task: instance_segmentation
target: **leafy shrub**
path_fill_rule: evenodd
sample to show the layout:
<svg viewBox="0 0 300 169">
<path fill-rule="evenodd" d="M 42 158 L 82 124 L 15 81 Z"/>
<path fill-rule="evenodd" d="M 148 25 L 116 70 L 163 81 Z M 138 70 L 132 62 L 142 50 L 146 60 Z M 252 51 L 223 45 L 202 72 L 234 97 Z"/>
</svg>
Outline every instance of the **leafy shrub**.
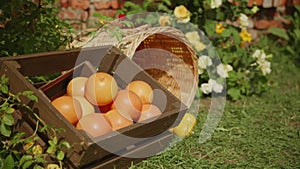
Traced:
<svg viewBox="0 0 300 169">
<path fill-rule="evenodd" d="M 0 168 L 10 169 L 19 168 L 27 169 L 28 168 L 41 169 L 46 167 L 46 166 L 59 169 L 62 168 L 65 157 L 65 152 L 72 146 L 67 142 L 62 140 L 58 140 L 57 134 L 63 130 L 46 125 L 35 112 L 33 108 L 22 102 L 20 98 L 24 97 L 28 99 L 32 102 L 37 102 L 38 98 L 34 95 L 32 91 L 25 91 L 17 93 L 11 93 L 8 83 L 9 79 L 3 74 L 0 79 L 0 144 L 1 148 L 0 153 Z M 35 130 L 31 133 L 19 132 L 21 131 L 16 129 L 25 121 L 21 120 L 18 120 L 17 116 L 18 112 L 22 112 L 22 116 L 29 117 L 36 120 Z M 49 136 L 48 144 L 42 146 L 39 141 L 39 134 L 43 133 Z M 53 164 L 48 160 L 52 159 Z"/>
<path fill-rule="evenodd" d="M 185 30 L 189 31 L 188 22 L 192 23 L 203 32 L 211 42 L 204 42 L 200 40 L 206 39 L 202 37 L 201 32 L 184 32 L 198 53 L 199 61 L 199 87 L 201 95 L 208 95 L 213 92 L 218 93 L 224 92 L 225 88 L 217 88 L 226 82 L 228 95 L 231 99 L 236 100 L 240 99 L 245 96 L 256 94 L 260 94 L 269 89 L 269 75 L 271 72 L 271 62 L 272 54 L 266 54 L 268 45 L 262 46 L 256 46 L 249 31 L 249 18 L 259 10 L 258 6 L 248 9 L 246 0 L 229 1 L 215 0 L 210 0 L 200 1 L 196 0 L 190 1 L 182 1 L 176 0 L 168 1 L 158 1 L 156 6 L 166 6 L 172 10 L 162 10 L 170 14 L 174 14 L 178 21 L 175 27 L 186 27 Z M 125 9 L 120 10 L 120 13 L 134 14 L 151 10 L 153 10 L 149 12 L 162 11 L 161 9 L 154 9 L 152 4 L 150 9 L 149 4 L 156 2 L 149 0 L 143 3 L 138 9 L 138 5 L 130 3 L 125 3 Z M 146 24 L 152 24 L 159 21 L 159 17 L 145 17 L 144 19 Z M 216 50 L 217 56 L 211 52 L 206 50 L 205 46 L 211 46 Z M 215 57 L 219 57 L 222 64 L 214 65 L 213 61 L 217 59 Z M 215 76 L 206 72 L 206 70 L 210 70 L 215 69 Z M 173 26 L 173 21 L 170 17 L 168 21 L 163 22 Z M 199 37 L 197 41 L 194 41 L 195 37 Z M 170 4 L 174 4 L 171 8 Z"/>
<path fill-rule="evenodd" d="M 16 55 L 33 53 L 58 50 L 66 45 L 70 40 L 69 34 L 71 30 L 70 25 L 61 20 L 57 16 L 59 10 L 53 7 L 55 0 L 39 0 L 37 5 L 30 0 L 3 0 L 0 4 L 0 56 L 11 56 Z"/>
<path fill-rule="evenodd" d="M 299 6 L 294 6 L 295 8 L 293 9 L 295 9 L 292 15 L 286 17 L 291 21 L 291 24 L 288 30 L 288 34 L 286 40 L 288 40 L 288 45 L 286 45 L 284 46 L 286 51 L 291 55 L 294 56 L 294 60 L 299 66 L 300 64 L 300 47 L 299 49 L 300 43 L 300 6 L 298 5 Z M 283 34 L 284 36 L 284 33 Z"/>
</svg>

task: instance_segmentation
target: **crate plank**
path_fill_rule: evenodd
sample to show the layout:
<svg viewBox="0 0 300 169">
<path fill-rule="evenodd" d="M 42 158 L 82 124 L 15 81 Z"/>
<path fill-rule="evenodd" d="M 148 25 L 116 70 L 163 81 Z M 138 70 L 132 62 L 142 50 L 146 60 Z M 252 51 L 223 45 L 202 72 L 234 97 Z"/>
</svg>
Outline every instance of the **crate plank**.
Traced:
<svg viewBox="0 0 300 169">
<path fill-rule="evenodd" d="M 42 119 L 49 125 L 65 129 L 66 131 L 60 134 L 59 137 L 71 143 L 73 147 L 71 151 L 67 153 L 68 168 L 79 168 L 92 165 L 98 167 L 110 167 L 114 165 L 122 166 L 131 161 L 138 161 L 142 159 L 129 159 L 114 155 L 119 153 L 128 154 L 141 153 L 147 150 L 162 150 L 160 146 L 165 144 L 169 134 L 168 129 L 178 124 L 188 108 L 182 102 L 147 73 L 140 68 L 137 64 L 133 62 L 116 48 L 112 46 L 105 47 L 96 47 L 78 50 L 53 52 L 5 58 L 0 59 L 1 66 L 0 73 L 5 74 L 10 78 L 10 83 L 11 89 L 15 92 L 27 90 L 32 90 L 39 100 L 37 103 L 33 105 L 35 109 Z M 66 87 L 68 83 L 73 77 L 80 76 L 88 76 L 97 70 L 107 72 L 113 75 L 120 87 L 124 87 L 132 80 L 145 80 L 150 84 L 155 91 L 160 91 L 154 101 L 154 103 L 162 106 L 166 106 L 161 116 L 157 119 L 149 123 L 137 123 L 121 129 L 96 138 L 91 138 L 83 131 L 79 131 L 72 125 L 52 106 L 51 102 L 53 99 L 62 95 L 66 92 Z M 58 72 L 65 71 L 62 75 L 55 79 L 51 82 L 39 88 L 37 88 L 26 80 L 26 76 L 44 75 Z M 163 98 L 167 101 L 165 105 L 162 102 L 159 94 L 163 94 Z M 27 104 L 27 99 L 22 100 Z"/>
</svg>

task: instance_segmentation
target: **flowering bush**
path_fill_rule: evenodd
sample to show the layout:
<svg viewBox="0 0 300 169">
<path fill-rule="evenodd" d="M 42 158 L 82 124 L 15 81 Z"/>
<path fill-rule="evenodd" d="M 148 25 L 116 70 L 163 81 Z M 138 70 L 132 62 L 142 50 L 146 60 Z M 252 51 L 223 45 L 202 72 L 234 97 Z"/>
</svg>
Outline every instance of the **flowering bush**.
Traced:
<svg viewBox="0 0 300 169">
<path fill-rule="evenodd" d="M 171 1 L 176 5 L 175 9 L 179 7 L 184 8 L 188 11 L 183 13 L 189 13 L 190 22 L 198 26 L 199 29 L 203 31 L 210 41 L 217 52 L 222 64 L 216 65 L 216 72 L 219 77 L 226 78 L 227 92 L 231 99 L 236 100 L 248 95 L 259 94 L 269 89 L 268 76 L 271 72 L 271 61 L 272 55 L 264 53 L 266 49 L 261 49 L 255 46 L 251 34 L 248 29 L 250 24 L 249 18 L 260 9 L 256 6 L 251 9 L 247 7 L 247 1 L 240 0 L 236 1 L 209 0 L 201 1 L 195 0 L 191 2 L 178 1 Z M 213 58 L 209 55 L 204 55 L 200 52 L 198 55 L 199 56 L 198 65 L 200 78 L 199 83 L 200 92 L 205 95 L 209 94 L 212 92 L 221 93 L 220 87 L 218 84 L 218 79 L 214 79 L 214 77 L 204 72 L 206 70 L 213 66 L 212 62 Z M 202 51 L 205 48 L 203 44 L 196 34 L 196 32 L 189 32 L 185 35 L 193 45 L 196 51 Z M 174 9 L 175 17 L 179 18 Z"/>
<path fill-rule="evenodd" d="M 125 14 L 130 14 L 146 12 L 153 10 L 153 0 L 146 0 L 140 8 L 135 4 L 128 2 L 125 3 L 125 8 L 120 10 L 117 14 L 123 14 L 122 19 L 127 27 L 135 26 L 146 24 L 153 26 L 171 26 L 182 30 L 191 45 L 197 53 L 198 59 L 199 85 L 199 92 L 200 96 L 227 92 L 228 96 L 233 100 L 237 100 L 245 96 L 255 94 L 260 94 L 269 88 L 268 76 L 271 72 L 271 61 L 272 55 L 265 53 L 266 49 L 256 47 L 251 34 L 248 29 L 249 25 L 249 18 L 259 10 L 257 5 L 250 9 L 247 6 L 247 1 L 242 0 L 233 2 L 218 0 L 209 0 L 201 1 L 195 0 L 191 2 L 173 0 L 172 3 L 168 0 L 164 0 L 156 5 L 157 12 L 164 12 L 164 14 L 160 13 L 151 13 L 148 15 L 131 17 L 130 15 L 125 16 L 131 19 L 132 24 L 123 20 Z M 114 35 L 119 39 L 122 34 Z M 171 4 L 176 4 L 172 8 Z"/>
</svg>

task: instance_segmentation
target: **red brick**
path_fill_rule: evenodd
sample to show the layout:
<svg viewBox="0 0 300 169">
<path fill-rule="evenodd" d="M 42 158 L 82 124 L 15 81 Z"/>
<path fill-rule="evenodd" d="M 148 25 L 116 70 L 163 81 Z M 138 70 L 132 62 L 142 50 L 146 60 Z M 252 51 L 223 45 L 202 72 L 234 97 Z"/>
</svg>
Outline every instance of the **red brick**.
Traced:
<svg viewBox="0 0 300 169">
<path fill-rule="evenodd" d="M 108 3 L 105 1 L 98 1 L 93 3 L 95 8 L 95 9 L 99 10 L 100 9 L 109 9 L 110 7 L 110 3 Z"/>
<path fill-rule="evenodd" d="M 269 28 L 276 27 L 283 28 L 284 27 L 282 22 L 277 20 L 272 20 L 271 22 L 270 20 L 269 27 Z"/>
<path fill-rule="evenodd" d="M 90 5 L 90 0 L 71 0 L 71 7 L 74 8 L 84 9 L 88 9 Z"/>
<path fill-rule="evenodd" d="M 106 16 L 113 17 L 114 17 L 117 11 L 118 10 L 110 9 L 103 9 L 101 10 L 97 10 L 96 12 Z"/>
<path fill-rule="evenodd" d="M 258 29 L 265 29 L 275 27 L 283 27 L 283 23 L 281 21 L 275 20 L 258 20 L 254 22 L 255 28 Z"/>
<path fill-rule="evenodd" d="M 261 6 L 263 4 L 263 0 L 254 0 L 253 3 L 255 3 L 259 6 Z"/>
<path fill-rule="evenodd" d="M 58 15 L 59 18 L 66 20 L 82 20 L 82 16 L 85 11 L 76 9 L 61 9 Z"/>
<path fill-rule="evenodd" d="M 95 9 L 108 9 L 113 8 L 111 9 L 116 9 L 120 8 L 119 1 L 120 0 L 113 0 L 107 1 L 104 0 L 100 1 L 96 1 L 93 3 L 95 7 Z"/>
<path fill-rule="evenodd" d="M 252 7 L 253 5 L 253 0 L 248 0 L 248 4 L 247 5 L 248 7 Z"/>
<path fill-rule="evenodd" d="M 271 8 L 273 5 L 273 0 L 263 0 L 263 7 L 266 8 Z"/>
<path fill-rule="evenodd" d="M 89 16 L 88 12 L 86 11 L 84 11 L 81 16 L 81 18 L 83 21 L 87 21 L 87 20 Z"/>
<path fill-rule="evenodd" d="M 240 2 L 239 1 L 231 0 L 226 0 L 229 2 L 234 5 L 240 6 Z"/>
<path fill-rule="evenodd" d="M 296 5 L 300 5 L 300 0 L 293 0 L 293 4 Z"/>
<path fill-rule="evenodd" d="M 120 0 L 119 3 L 119 8 L 124 8 L 124 6 L 125 0 Z"/>
<path fill-rule="evenodd" d="M 112 8 L 114 9 L 118 9 L 119 8 L 119 4 L 118 0 L 111 0 L 110 3 Z"/>
<path fill-rule="evenodd" d="M 67 0 L 60 0 L 60 6 L 63 7 L 68 7 L 69 5 L 69 1 Z"/>
<path fill-rule="evenodd" d="M 273 5 L 275 7 L 285 6 L 286 4 L 286 0 L 274 0 Z"/>
<path fill-rule="evenodd" d="M 79 30 L 82 29 L 82 25 L 79 23 L 71 23 L 71 25 L 75 30 Z"/>
<path fill-rule="evenodd" d="M 255 4 L 259 6 L 261 6 L 263 4 L 263 0 L 248 0 L 248 5 L 247 3 L 248 7 L 251 7 Z"/>
<path fill-rule="evenodd" d="M 269 22 L 268 20 L 258 20 L 254 22 L 254 24 L 255 28 L 260 29 L 264 29 L 268 28 Z"/>
</svg>

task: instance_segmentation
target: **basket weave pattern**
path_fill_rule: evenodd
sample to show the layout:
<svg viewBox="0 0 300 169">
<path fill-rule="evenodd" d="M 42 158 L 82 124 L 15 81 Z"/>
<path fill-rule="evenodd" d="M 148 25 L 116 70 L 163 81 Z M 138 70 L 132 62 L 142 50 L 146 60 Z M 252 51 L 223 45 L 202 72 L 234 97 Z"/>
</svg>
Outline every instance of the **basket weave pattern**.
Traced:
<svg viewBox="0 0 300 169">
<path fill-rule="evenodd" d="M 121 41 L 119 41 L 115 38 L 111 38 L 107 32 L 100 32 L 87 43 L 86 47 L 109 45 L 113 45 L 122 50 L 122 52 L 143 68 L 153 77 L 189 107 L 194 99 L 198 82 L 198 74 L 197 57 L 191 46 L 182 32 L 172 27 L 150 27 L 146 25 L 144 26 L 132 29 L 125 29 L 121 31 L 125 32 Z"/>
</svg>

